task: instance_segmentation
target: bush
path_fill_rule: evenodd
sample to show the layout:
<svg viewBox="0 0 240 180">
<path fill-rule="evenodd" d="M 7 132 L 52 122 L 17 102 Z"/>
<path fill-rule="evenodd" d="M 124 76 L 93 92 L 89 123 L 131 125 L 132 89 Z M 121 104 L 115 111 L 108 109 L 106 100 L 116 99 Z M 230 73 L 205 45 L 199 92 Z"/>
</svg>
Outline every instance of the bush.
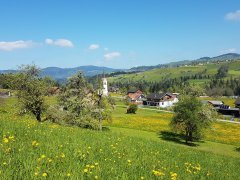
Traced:
<svg viewBox="0 0 240 180">
<path fill-rule="evenodd" d="M 127 114 L 135 114 L 138 108 L 139 107 L 135 104 L 130 104 L 127 110 Z"/>
<path fill-rule="evenodd" d="M 66 111 L 61 110 L 60 106 L 50 106 L 47 111 L 46 114 L 46 120 L 48 120 L 54 123 L 61 124 L 68 123 L 66 124 L 71 124 L 71 122 L 72 122 L 74 118 L 72 114 Z"/>
</svg>

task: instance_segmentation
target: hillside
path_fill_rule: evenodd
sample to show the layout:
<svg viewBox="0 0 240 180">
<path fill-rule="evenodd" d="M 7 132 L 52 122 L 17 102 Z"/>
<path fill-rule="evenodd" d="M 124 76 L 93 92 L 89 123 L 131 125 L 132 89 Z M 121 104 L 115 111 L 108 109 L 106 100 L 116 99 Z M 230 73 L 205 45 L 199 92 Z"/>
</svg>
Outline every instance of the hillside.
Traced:
<svg viewBox="0 0 240 180">
<path fill-rule="evenodd" d="M 223 179 L 238 179 L 239 175 L 238 171 L 239 163 L 239 152 L 236 150 L 239 145 L 238 139 L 239 129 L 238 125 L 231 124 L 217 123 L 211 131 L 216 132 L 212 136 L 211 141 L 200 142 L 197 146 L 187 146 L 178 142 L 170 137 L 169 138 L 160 136 L 160 132 L 167 127 L 169 115 L 144 110 L 132 116 L 125 114 L 126 107 L 122 108 L 117 107 L 114 113 L 113 127 L 106 127 L 107 131 L 101 132 L 83 129 L 75 127 L 62 126 L 48 122 L 37 123 L 30 115 L 21 116 L 16 113 L 16 109 L 12 108 L 16 102 L 16 99 L 11 98 L 6 101 L 4 106 L 0 106 L 0 125 L 1 129 L 0 134 L 1 139 L 0 156 L 1 165 L 0 168 L 0 179 L 74 179 L 179 179 Z M 153 132 L 141 130 L 141 127 L 155 127 Z M 129 123 L 125 123 L 126 119 Z M 227 140 L 227 144 L 223 143 Z"/>
<path fill-rule="evenodd" d="M 223 54 L 218 56 L 212 57 L 202 57 L 198 59 L 192 60 L 185 60 L 173 62 L 168 63 L 164 64 L 160 64 L 155 66 L 144 66 L 134 67 L 129 70 L 130 71 L 145 71 L 157 68 L 175 67 L 186 65 L 190 65 L 194 64 L 203 63 L 209 62 L 209 63 L 213 62 L 224 61 L 232 60 L 236 60 L 240 59 L 240 54 L 234 53 L 229 53 L 227 54 Z"/>
<path fill-rule="evenodd" d="M 129 74 L 119 75 L 114 77 L 110 77 L 108 81 L 113 82 L 141 81 L 154 81 L 158 82 L 163 80 L 166 79 L 172 78 L 189 77 L 196 75 L 202 75 L 203 77 L 208 76 L 212 76 L 216 74 L 218 69 L 221 65 L 227 64 L 229 67 L 228 77 L 226 78 L 235 77 L 239 77 L 240 75 L 240 60 L 235 60 L 237 61 L 214 63 L 209 63 L 194 65 L 187 65 L 179 67 L 167 68 L 157 68 L 150 70 L 133 74 Z M 202 78 L 204 79 L 197 79 L 191 80 L 191 79 L 188 81 L 193 82 L 198 84 L 202 84 L 205 82 L 209 81 L 209 79 L 206 79 Z"/>
</svg>

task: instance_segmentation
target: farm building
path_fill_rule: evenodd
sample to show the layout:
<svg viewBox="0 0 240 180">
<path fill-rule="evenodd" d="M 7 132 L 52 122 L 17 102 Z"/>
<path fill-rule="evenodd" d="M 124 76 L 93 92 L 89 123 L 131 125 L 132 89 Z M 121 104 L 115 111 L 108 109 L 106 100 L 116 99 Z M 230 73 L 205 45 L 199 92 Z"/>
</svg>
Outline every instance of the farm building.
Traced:
<svg viewBox="0 0 240 180">
<path fill-rule="evenodd" d="M 142 104 L 142 103 L 145 98 L 145 97 L 142 92 L 143 91 L 137 90 L 129 90 L 127 93 L 127 97 L 129 102 L 135 103 L 138 104 Z"/>
<path fill-rule="evenodd" d="M 214 107 L 219 107 L 224 104 L 222 101 L 210 100 L 207 102 Z"/>
<path fill-rule="evenodd" d="M 169 107 L 175 105 L 173 104 L 178 102 L 178 100 L 177 96 L 171 93 L 163 93 L 159 94 L 157 93 L 153 93 L 151 94 L 146 97 L 148 99 L 145 101 L 143 101 L 143 105 L 153 106 L 157 106 L 165 108 L 165 107 Z"/>
</svg>

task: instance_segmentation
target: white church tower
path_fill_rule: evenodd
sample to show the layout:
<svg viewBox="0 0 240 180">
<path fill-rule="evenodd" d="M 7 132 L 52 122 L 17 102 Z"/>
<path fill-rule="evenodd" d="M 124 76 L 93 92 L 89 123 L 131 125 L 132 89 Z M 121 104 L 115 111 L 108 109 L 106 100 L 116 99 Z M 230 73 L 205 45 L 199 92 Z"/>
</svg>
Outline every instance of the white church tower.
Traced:
<svg viewBox="0 0 240 180">
<path fill-rule="evenodd" d="M 108 96 L 108 89 L 107 82 L 107 78 L 103 77 L 105 78 L 102 78 L 103 83 L 103 87 L 102 92 L 103 92 L 103 96 Z"/>
</svg>

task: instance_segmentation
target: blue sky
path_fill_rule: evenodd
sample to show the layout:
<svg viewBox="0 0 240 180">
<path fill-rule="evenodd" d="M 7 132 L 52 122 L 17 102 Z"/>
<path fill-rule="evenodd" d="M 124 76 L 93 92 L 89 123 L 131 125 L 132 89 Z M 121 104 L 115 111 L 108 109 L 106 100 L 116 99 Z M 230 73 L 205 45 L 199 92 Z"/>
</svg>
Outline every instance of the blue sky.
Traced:
<svg viewBox="0 0 240 180">
<path fill-rule="evenodd" d="M 231 52 L 240 53 L 240 0 L 217 0 L 213 1 L 205 0 L 198 1 L 192 0 L 130 0 L 60 0 L 43 0 L 39 1 L 27 0 L 14 0 L 8 1 L 0 0 L 0 69 L 16 69 L 18 65 L 34 63 L 43 68 L 51 66 L 64 67 L 74 67 L 82 65 L 91 65 L 104 66 L 116 68 L 128 68 L 141 65 L 155 65 L 179 60 L 194 59 L 205 56 L 214 56 Z"/>
</svg>

